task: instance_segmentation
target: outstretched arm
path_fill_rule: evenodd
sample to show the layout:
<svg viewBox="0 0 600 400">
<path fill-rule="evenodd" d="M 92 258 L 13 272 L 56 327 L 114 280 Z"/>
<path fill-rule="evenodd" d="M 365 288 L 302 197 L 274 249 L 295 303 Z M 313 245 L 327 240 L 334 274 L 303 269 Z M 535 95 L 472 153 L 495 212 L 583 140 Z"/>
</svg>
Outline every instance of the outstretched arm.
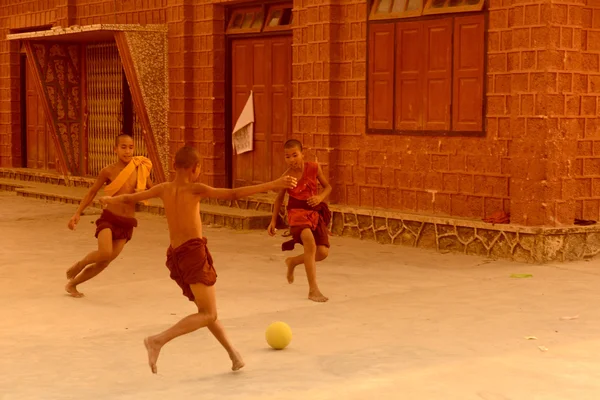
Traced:
<svg viewBox="0 0 600 400">
<path fill-rule="evenodd" d="M 322 170 L 320 164 L 318 168 L 317 178 L 319 182 L 323 188 L 323 191 L 319 194 L 308 199 L 307 202 L 312 208 L 324 201 L 330 194 L 332 190 L 332 186 L 329 183 Z"/>
<path fill-rule="evenodd" d="M 79 206 L 72 218 L 70 220 L 68 224 L 69 229 L 74 230 L 76 226 L 79 221 L 80 217 L 83 212 L 89 205 L 94 199 L 98 192 L 101 188 L 106 182 L 109 176 L 108 172 L 106 168 L 103 168 L 100 172 L 96 180 L 85 196 L 81 201 Z"/>
<path fill-rule="evenodd" d="M 82 200 L 76 212 L 79 216 L 89 205 L 94 199 L 98 192 L 102 187 L 106 183 L 108 175 L 108 171 L 106 169 L 102 169 L 99 174 L 96 180 L 86 195 Z"/>
<path fill-rule="evenodd" d="M 164 187 L 165 183 L 156 185 L 149 189 L 148 190 L 132 194 L 126 194 L 112 197 L 108 196 L 103 197 L 99 199 L 102 204 L 119 204 L 117 203 L 135 204 L 139 202 L 153 198 L 161 197 L 163 192 Z"/>
<path fill-rule="evenodd" d="M 203 197 L 227 200 L 234 200 L 270 190 L 275 190 L 293 188 L 297 185 L 297 179 L 289 176 L 284 176 L 274 181 L 257 185 L 256 185 L 233 189 L 228 189 L 214 188 L 200 183 L 194 184 L 192 189 L 194 194 Z"/>
</svg>

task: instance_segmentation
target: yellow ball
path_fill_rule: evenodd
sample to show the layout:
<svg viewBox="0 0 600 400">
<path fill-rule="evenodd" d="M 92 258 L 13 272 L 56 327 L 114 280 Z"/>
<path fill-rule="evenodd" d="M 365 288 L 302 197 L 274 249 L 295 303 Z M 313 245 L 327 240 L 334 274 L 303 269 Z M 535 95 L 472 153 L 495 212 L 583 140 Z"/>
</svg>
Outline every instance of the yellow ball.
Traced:
<svg viewBox="0 0 600 400">
<path fill-rule="evenodd" d="M 267 343 L 274 349 L 279 350 L 283 349 L 288 346 L 292 339 L 292 332 L 290 326 L 283 322 L 273 322 L 267 329 L 265 335 Z"/>
</svg>

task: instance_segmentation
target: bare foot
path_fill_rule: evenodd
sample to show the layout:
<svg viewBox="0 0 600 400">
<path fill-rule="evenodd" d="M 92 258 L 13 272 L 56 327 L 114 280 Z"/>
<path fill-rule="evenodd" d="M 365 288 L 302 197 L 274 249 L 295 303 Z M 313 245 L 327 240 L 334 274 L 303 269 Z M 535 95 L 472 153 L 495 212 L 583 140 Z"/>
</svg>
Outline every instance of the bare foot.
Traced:
<svg viewBox="0 0 600 400">
<path fill-rule="evenodd" d="M 237 371 L 244 367 L 246 365 L 245 364 L 240 354 L 236 351 L 234 353 L 230 355 L 230 359 L 232 360 L 232 371 Z"/>
<path fill-rule="evenodd" d="M 74 265 L 67 270 L 66 275 L 67 279 L 72 279 L 76 277 L 83 269 L 86 266 L 79 263 L 81 262 L 76 262 Z"/>
<path fill-rule="evenodd" d="M 71 296 L 76 298 L 80 298 L 84 296 L 84 294 L 78 291 L 76 287 L 77 286 L 73 284 L 72 281 L 69 281 L 65 287 L 66 292 Z"/>
<path fill-rule="evenodd" d="M 314 290 L 316 291 L 309 291 L 308 299 L 317 302 L 326 302 L 329 300 L 328 297 L 324 296 L 319 290 Z"/>
<path fill-rule="evenodd" d="M 292 284 L 294 281 L 294 271 L 295 267 L 296 266 L 292 265 L 292 258 L 290 257 L 285 260 L 285 262 L 287 266 L 287 279 L 289 284 Z"/>
<path fill-rule="evenodd" d="M 144 338 L 144 344 L 147 350 L 148 356 L 148 362 L 151 369 L 152 373 L 157 374 L 157 368 L 156 364 L 162 346 L 158 345 L 155 341 L 153 341 L 151 337 Z"/>
</svg>

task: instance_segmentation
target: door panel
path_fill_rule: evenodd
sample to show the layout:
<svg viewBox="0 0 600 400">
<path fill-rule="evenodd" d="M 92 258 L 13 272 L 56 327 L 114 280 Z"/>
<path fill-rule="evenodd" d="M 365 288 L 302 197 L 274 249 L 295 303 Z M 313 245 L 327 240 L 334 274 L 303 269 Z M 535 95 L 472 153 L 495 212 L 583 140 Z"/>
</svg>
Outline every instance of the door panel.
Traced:
<svg viewBox="0 0 600 400">
<path fill-rule="evenodd" d="M 232 44 L 232 93 L 232 98 L 233 102 L 232 106 L 233 128 L 246 102 L 252 86 L 252 59 L 253 45 L 252 41 L 237 41 Z M 233 165 L 233 175 L 234 187 L 241 186 L 252 180 L 252 152 L 236 156 L 235 151 L 232 157 Z"/>
<path fill-rule="evenodd" d="M 28 63 L 26 63 L 25 85 L 26 89 L 26 126 L 24 130 L 26 137 L 27 168 L 37 169 L 52 170 L 56 170 L 56 152 L 44 111 L 42 101 L 36 90 L 34 82 L 34 75 Z"/>
<path fill-rule="evenodd" d="M 288 137 L 291 127 L 290 105 L 291 69 L 291 38 L 287 36 L 277 37 L 239 39 L 232 41 L 232 128 L 246 103 L 251 89 L 254 94 L 254 109 L 255 115 L 253 151 L 238 155 L 234 153 L 232 157 L 233 171 L 233 186 L 237 187 L 265 182 L 279 176 L 285 169 L 282 153 L 283 144 Z"/>
<path fill-rule="evenodd" d="M 251 87 L 254 94 L 254 110 L 255 114 L 254 135 L 253 151 L 239 156 L 245 156 L 252 157 L 252 179 L 250 184 L 254 184 L 268 181 L 270 167 L 267 152 L 267 143 L 269 139 L 270 131 L 270 124 L 269 117 L 272 111 L 270 99 L 270 84 L 269 67 L 268 63 L 270 51 L 270 44 L 268 39 L 255 39 L 253 44 L 252 79 Z"/>
</svg>

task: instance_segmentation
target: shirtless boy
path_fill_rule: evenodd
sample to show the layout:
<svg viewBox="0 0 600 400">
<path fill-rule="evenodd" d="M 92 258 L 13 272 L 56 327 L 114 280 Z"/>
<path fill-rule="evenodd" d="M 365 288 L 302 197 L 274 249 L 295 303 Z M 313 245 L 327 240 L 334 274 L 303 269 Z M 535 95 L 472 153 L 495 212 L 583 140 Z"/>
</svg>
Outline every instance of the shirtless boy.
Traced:
<svg viewBox="0 0 600 400">
<path fill-rule="evenodd" d="M 304 254 L 286 259 L 287 271 L 287 279 L 290 284 L 294 282 L 294 270 L 296 266 L 304 263 L 309 286 L 308 299 L 317 302 L 325 302 L 329 299 L 321 293 L 317 284 L 316 273 L 316 262 L 324 260 L 328 255 L 330 246 L 328 225 L 331 219 L 331 214 L 327 204 L 323 202 L 331 192 L 332 188 L 323 173 L 318 163 L 312 162 L 304 162 L 301 142 L 292 139 L 287 141 L 284 146 L 285 159 L 289 169 L 283 174 L 296 178 L 298 182 L 295 188 L 281 190 L 276 199 L 273 210 L 272 220 L 268 228 L 269 235 L 275 236 L 277 220 L 286 192 L 289 194 L 287 209 L 289 226 L 292 239 L 282 244 L 282 251 L 293 250 L 296 243 L 304 245 Z M 317 182 L 321 184 L 323 190 L 319 194 Z"/>
<path fill-rule="evenodd" d="M 231 200 L 270 190 L 277 190 L 295 187 L 296 178 L 282 177 L 276 181 L 253 186 L 234 189 L 219 189 L 195 182 L 200 172 L 200 155 L 193 147 L 185 146 L 176 153 L 174 164 L 176 174 L 173 182 L 159 184 L 144 192 L 113 197 L 101 197 L 100 202 L 111 205 L 126 204 L 131 206 L 140 201 L 158 197 L 162 199 L 167 219 L 170 239 L 166 264 L 170 272 L 170 276 L 181 288 L 184 296 L 196 304 L 198 312 L 184 318 L 172 327 L 161 333 L 147 337 L 144 341 L 148 354 L 148 360 L 152 372 L 157 373 L 156 363 L 161 349 L 165 344 L 179 336 L 190 333 L 206 326 L 228 353 L 232 363 L 232 370 L 236 371 L 243 367 L 244 363 L 239 353 L 229 341 L 222 325 L 218 319 L 215 294 L 216 273 L 211 255 L 206 246 L 207 240 L 203 236 L 199 204 L 200 198 L 211 198 Z"/>
<path fill-rule="evenodd" d="M 120 254 L 124 246 L 132 237 L 133 228 L 137 226 L 134 204 L 116 204 L 104 209 L 100 217 L 96 222 L 96 229 L 95 236 L 98 241 L 98 249 L 90 253 L 67 270 L 66 274 L 68 282 L 65 288 L 68 294 L 74 297 L 82 297 L 83 293 L 77 291 L 77 286 L 99 274 Z M 129 194 L 152 187 L 149 176 L 152 165 L 149 159 L 140 156 L 134 157 L 134 145 L 133 138 L 127 134 L 122 134 L 116 137 L 114 150 L 118 157 L 117 162 L 102 169 L 95 182 L 81 202 L 77 210 L 68 223 L 69 229 L 74 230 L 80 219 L 81 214 L 91 204 L 101 187 L 106 184 L 105 191 L 109 196 L 124 194 Z"/>
</svg>

